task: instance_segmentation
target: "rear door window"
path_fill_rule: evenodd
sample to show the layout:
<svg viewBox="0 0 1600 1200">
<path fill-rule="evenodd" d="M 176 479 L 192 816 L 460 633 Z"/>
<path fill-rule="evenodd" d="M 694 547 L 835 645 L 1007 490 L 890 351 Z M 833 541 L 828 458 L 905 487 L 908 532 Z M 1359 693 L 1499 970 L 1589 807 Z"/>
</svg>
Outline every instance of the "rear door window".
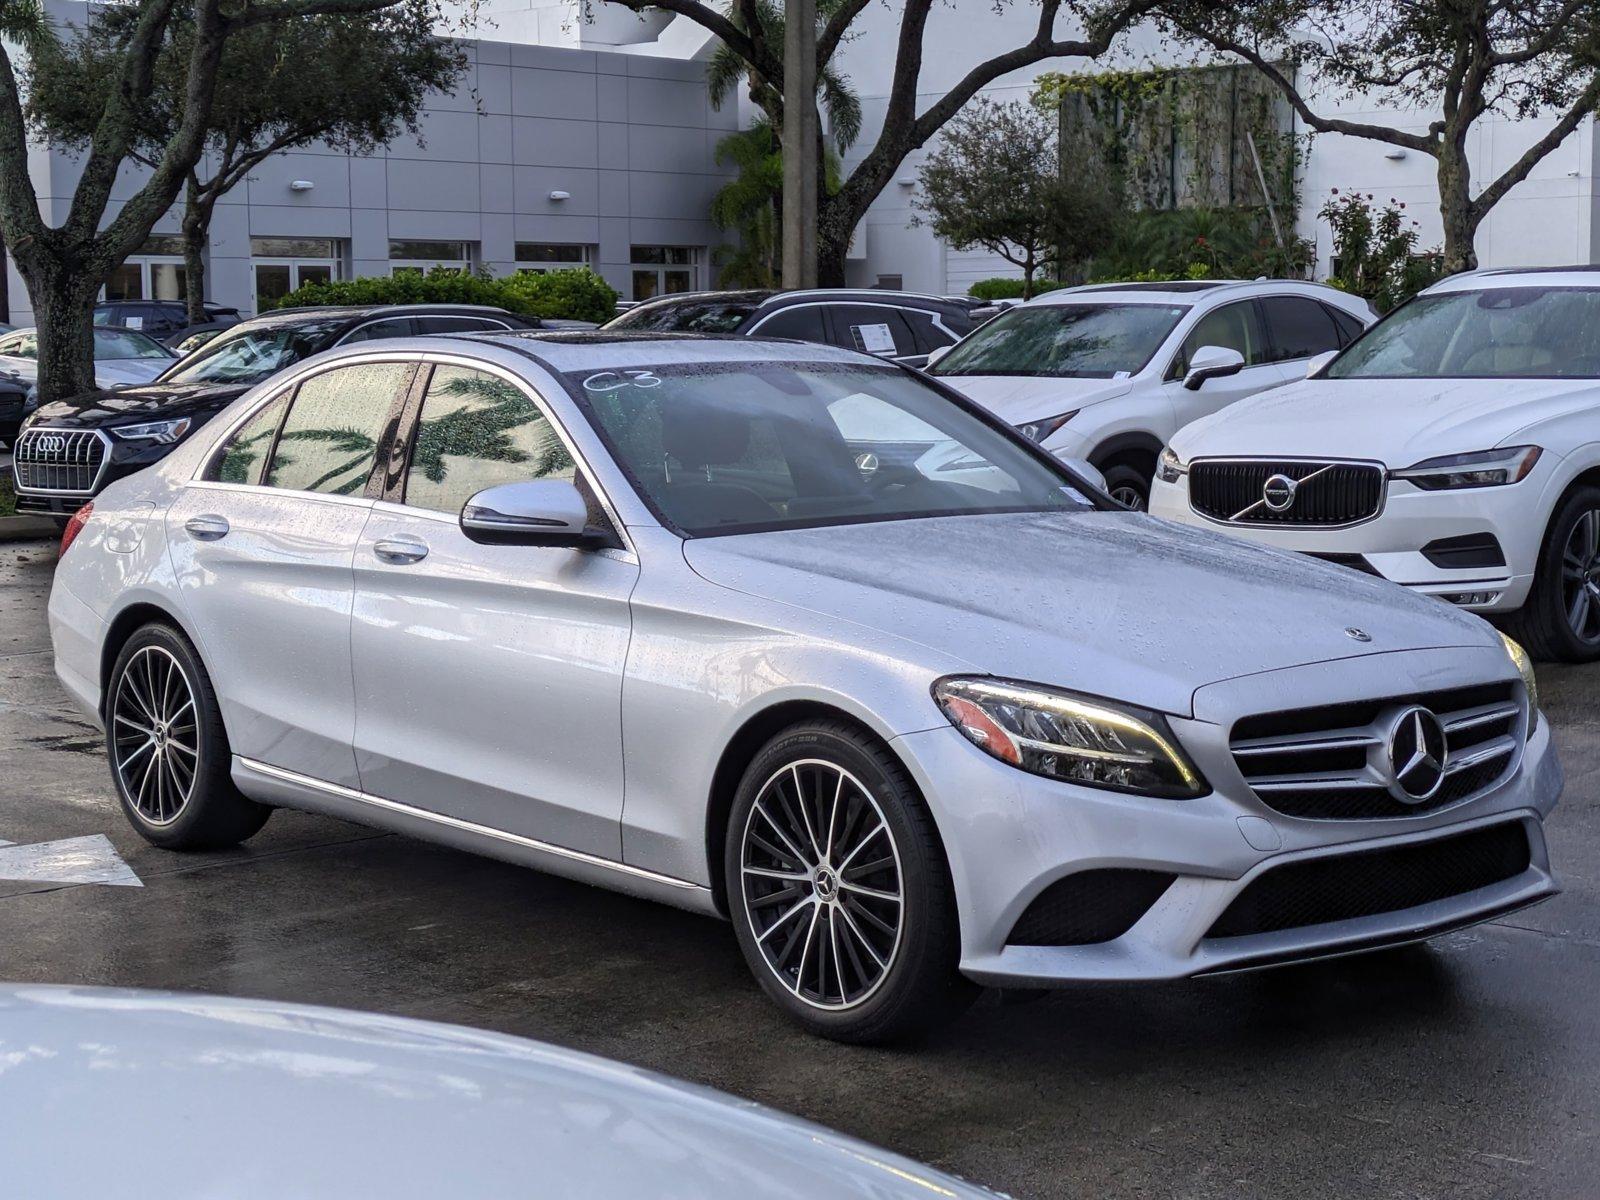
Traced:
<svg viewBox="0 0 1600 1200">
<path fill-rule="evenodd" d="M 893 307 L 873 305 L 833 305 L 829 311 L 833 329 L 832 344 L 882 357 L 908 356 L 918 353 L 910 327 L 901 311 Z"/>
<path fill-rule="evenodd" d="M 505 332 L 509 327 L 505 323 L 486 318 L 444 315 L 426 315 L 415 318 L 416 332 L 420 334 L 433 334 L 490 331 Z"/>
<path fill-rule="evenodd" d="M 1366 327 L 1361 321 L 1352 315 L 1334 307 L 1324 305 L 1340 334 L 1340 347 L 1347 345 L 1362 333 Z"/>
<path fill-rule="evenodd" d="M 786 308 L 761 321 L 750 336 L 791 338 L 814 343 L 826 343 L 828 339 L 824 324 L 822 305 L 808 304 Z"/>
<path fill-rule="evenodd" d="M 408 363 L 367 363 L 332 369 L 308 379 L 298 389 L 278 439 L 266 482 L 271 487 L 346 496 L 363 495 L 402 391 L 409 383 L 415 367 Z"/>
<path fill-rule="evenodd" d="M 1269 296 L 1261 300 L 1273 353 L 1272 361 L 1283 361 L 1307 358 L 1340 348 L 1341 343 L 1340 332 L 1327 307 L 1311 299 L 1297 296 Z"/>
<path fill-rule="evenodd" d="M 414 319 L 409 317 L 396 317 L 372 322 L 358 327 L 342 339 L 341 344 L 349 344 L 366 341 L 410 336 L 414 334 L 416 329 Z"/>
</svg>

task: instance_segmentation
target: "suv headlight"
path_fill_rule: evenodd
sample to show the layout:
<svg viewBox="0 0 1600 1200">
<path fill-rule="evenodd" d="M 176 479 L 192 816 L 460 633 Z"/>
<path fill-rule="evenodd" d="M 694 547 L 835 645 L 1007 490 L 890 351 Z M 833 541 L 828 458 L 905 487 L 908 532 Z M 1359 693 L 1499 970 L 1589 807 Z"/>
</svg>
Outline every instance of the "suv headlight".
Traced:
<svg viewBox="0 0 1600 1200">
<path fill-rule="evenodd" d="M 1157 478 L 1164 483 L 1176 483 L 1181 477 L 1187 473 L 1187 464 L 1168 446 L 1162 450 L 1158 460 L 1157 471 Z"/>
<path fill-rule="evenodd" d="M 1022 424 L 1017 427 L 1018 431 L 1031 440 L 1041 444 L 1077 414 L 1081 409 L 1066 412 L 1056 416 Z"/>
<path fill-rule="evenodd" d="M 1527 476 L 1543 453 L 1539 446 L 1518 446 L 1428 459 L 1407 468 L 1392 472 L 1393 478 L 1404 479 L 1425 490 L 1439 490 L 1498 486 L 1516 483 Z"/>
<path fill-rule="evenodd" d="M 1525 650 L 1516 640 L 1501 631 L 1500 636 L 1511 659 L 1518 670 L 1525 688 L 1529 707 L 1528 733 L 1530 737 L 1537 727 L 1539 703 L 1536 677 L 1532 662 Z"/>
<path fill-rule="evenodd" d="M 1167 798 L 1189 798 L 1205 794 L 1209 787 L 1181 750 L 1165 719 L 1159 713 L 1029 684 L 982 677 L 948 677 L 935 682 L 932 693 L 944 714 L 975 745 L 999 760 L 1035 774 L 1093 787 Z"/>
<path fill-rule="evenodd" d="M 110 427 L 109 432 L 120 439 L 153 441 L 164 444 L 172 444 L 181 439 L 189 430 L 193 422 L 189 417 L 171 420 L 116 427 Z"/>
</svg>

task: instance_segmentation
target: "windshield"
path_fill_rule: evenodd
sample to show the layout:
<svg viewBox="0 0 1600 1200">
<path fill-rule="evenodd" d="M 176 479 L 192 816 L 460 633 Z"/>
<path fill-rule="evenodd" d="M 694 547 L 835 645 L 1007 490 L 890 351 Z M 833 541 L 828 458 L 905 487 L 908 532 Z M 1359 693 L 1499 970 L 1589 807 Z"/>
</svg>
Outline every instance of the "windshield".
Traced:
<svg viewBox="0 0 1600 1200">
<path fill-rule="evenodd" d="M 1017 307 L 977 329 L 958 344 L 930 370 L 936 376 L 1027 376 L 1073 378 L 1116 378 L 1129 376 L 1143 369 L 1188 309 L 1184 306 L 1145 304 L 1061 304 Z"/>
<path fill-rule="evenodd" d="M 175 357 L 170 351 L 148 336 L 131 330 L 96 328 L 94 332 L 94 356 L 97 361 L 136 359 L 169 359 Z"/>
<path fill-rule="evenodd" d="M 608 330 L 668 332 L 730 333 L 734 331 L 755 311 L 757 304 L 747 301 L 703 300 L 641 306 L 623 313 L 605 325 Z"/>
<path fill-rule="evenodd" d="M 824 364 L 765 365 L 740 363 L 591 371 L 568 375 L 569 386 L 641 494 L 667 523 L 692 536 L 897 519 L 982 513 L 1086 510 L 1094 507 L 1064 473 L 928 385 L 896 369 Z"/>
<path fill-rule="evenodd" d="M 291 325 L 238 325 L 218 336 L 195 353 L 184 359 L 164 376 L 162 382 L 202 383 L 251 383 L 267 377 L 285 367 L 326 347 L 334 334 L 345 322 L 341 319 L 301 322 Z"/>
<path fill-rule="evenodd" d="M 1325 371 L 1328 378 L 1600 378 L 1600 289 L 1536 286 L 1497 288 L 1420 296 L 1401 307 L 1357 341 Z"/>
</svg>

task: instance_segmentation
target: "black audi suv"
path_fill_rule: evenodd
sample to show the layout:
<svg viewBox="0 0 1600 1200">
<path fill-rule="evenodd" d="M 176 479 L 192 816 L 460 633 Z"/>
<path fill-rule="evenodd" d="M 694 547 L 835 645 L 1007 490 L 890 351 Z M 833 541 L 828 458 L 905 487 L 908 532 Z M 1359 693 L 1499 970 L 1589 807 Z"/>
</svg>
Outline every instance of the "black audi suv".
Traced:
<svg viewBox="0 0 1600 1200">
<path fill-rule="evenodd" d="M 13 468 L 17 511 L 52 516 L 62 523 L 110 482 L 157 462 L 194 431 L 254 385 L 307 356 L 341 344 L 415 335 L 538 328 L 541 321 L 493 308 L 462 305 L 386 306 L 284 309 L 238 323 L 174 365 L 149 384 L 90 392 L 40 406 L 26 417 L 15 445 Z"/>
</svg>

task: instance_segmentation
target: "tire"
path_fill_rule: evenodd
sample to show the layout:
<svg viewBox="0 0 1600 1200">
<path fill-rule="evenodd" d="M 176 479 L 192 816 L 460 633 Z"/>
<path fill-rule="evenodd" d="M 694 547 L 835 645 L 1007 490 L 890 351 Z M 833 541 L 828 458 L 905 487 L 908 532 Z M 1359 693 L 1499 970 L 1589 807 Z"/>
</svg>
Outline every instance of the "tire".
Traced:
<svg viewBox="0 0 1600 1200">
<path fill-rule="evenodd" d="M 1505 627 L 1536 659 L 1579 663 L 1600 660 L 1600 487 L 1582 486 L 1571 490 L 1558 505 L 1548 525 L 1536 565 L 1533 587 L 1523 607 L 1503 621 Z"/>
<path fill-rule="evenodd" d="M 1151 485 L 1150 475 L 1127 463 L 1117 463 L 1103 468 L 1107 493 L 1128 507 L 1140 512 L 1148 510 Z"/>
<path fill-rule="evenodd" d="M 236 845 L 259 831 L 273 810 L 241 795 L 230 778 L 231 752 L 213 687 L 194 648 L 182 634 L 166 624 L 154 623 L 139 627 L 122 647 L 110 676 L 105 703 L 108 761 L 120 805 L 133 828 L 151 844 L 174 850 L 210 849 Z"/>
<path fill-rule="evenodd" d="M 731 810 L 724 865 L 729 910 L 745 960 L 766 994 L 798 1024 L 812 1032 L 844 1043 L 881 1043 L 910 1039 L 951 1020 L 981 991 L 959 974 L 959 924 L 948 867 L 931 815 L 898 761 L 882 745 L 844 721 L 816 721 L 795 726 L 778 735 L 757 754 L 742 778 Z M 882 897 L 898 892 L 897 903 Z"/>
</svg>

